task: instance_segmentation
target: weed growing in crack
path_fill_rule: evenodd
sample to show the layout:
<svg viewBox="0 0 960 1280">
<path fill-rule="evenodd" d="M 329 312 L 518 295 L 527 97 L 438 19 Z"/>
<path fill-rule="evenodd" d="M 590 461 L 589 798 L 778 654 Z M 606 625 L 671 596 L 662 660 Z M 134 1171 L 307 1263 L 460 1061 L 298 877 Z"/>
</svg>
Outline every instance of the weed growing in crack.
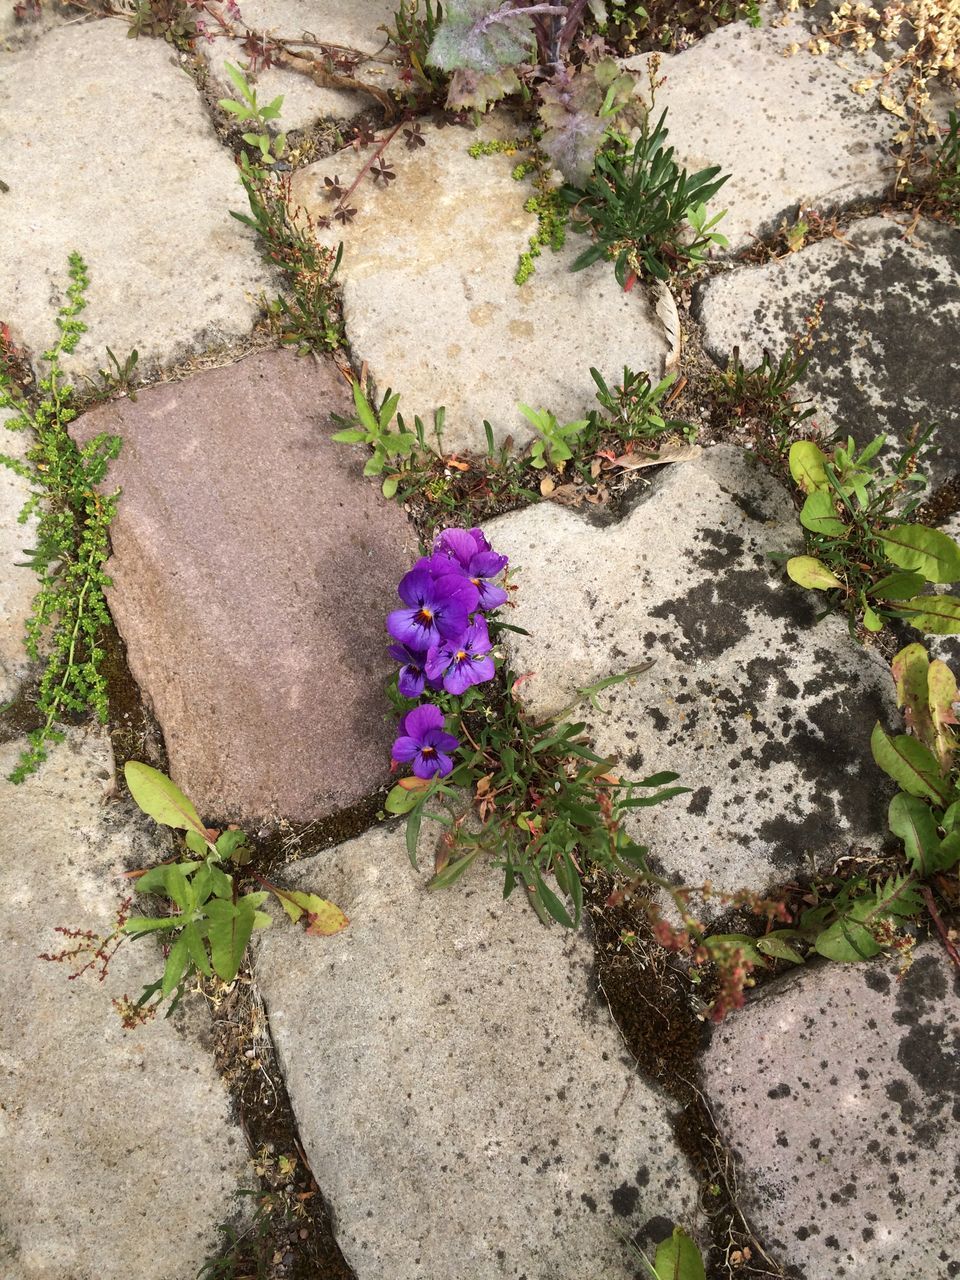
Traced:
<svg viewBox="0 0 960 1280">
<path fill-rule="evenodd" d="M 749 369 L 741 359 L 739 347 L 734 347 L 725 370 L 715 375 L 712 384 L 715 402 L 719 410 L 727 415 L 754 420 L 770 435 L 773 448 L 777 454 L 785 453 L 802 424 L 816 412 L 815 408 L 797 401 L 791 393 L 806 373 L 810 358 L 798 342 L 775 361 L 769 350 L 764 350 L 760 362 Z"/>
<path fill-rule="evenodd" d="M 814 441 L 800 440 L 790 447 L 789 460 L 791 474 L 805 498 L 798 518 L 805 531 L 809 554 L 786 560 L 786 572 L 797 585 L 826 593 L 829 605 L 822 617 L 841 607 L 847 612 L 852 635 L 860 624 L 868 632 L 879 632 L 889 620 L 901 620 L 921 631 L 938 634 L 960 634 L 960 598 L 941 594 L 920 594 L 927 585 L 960 582 L 960 545 L 941 531 L 908 521 L 921 502 L 917 492 L 927 484 L 917 470 L 917 459 L 933 428 L 917 433 L 887 473 L 875 461 L 887 438 L 881 434 L 858 453 L 851 438 L 826 455 Z"/>
<path fill-rule="evenodd" d="M 109 554 L 109 529 L 118 497 L 97 492 L 121 446 L 121 438 L 101 433 L 80 448 L 72 440 L 66 427 L 76 416 L 71 385 L 66 382 L 60 359 L 74 350 L 86 326 L 77 318 L 84 307 L 88 278 L 83 261 L 76 252 L 70 255 L 68 298 L 55 317 L 60 337 L 42 357 L 47 369 L 40 381 L 33 407 L 16 391 L 6 363 L 0 369 L 0 406 L 15 411 L 5 424 L 10 430 L 34 433 L 24 462 L 0 452 L 0 462 L 32 483 L 32 492 L 17 518 L 24 524 L 33 513 L 38 516 L 37 545 L 26 553 L 26 564 L 38 574 L 39 586 L 24 637 L 29 658 L 46 663 L 35 701 L 43 723 L 29 734 L 29 745 L 9 777 L 19 783 L 45 761 L 49 744 L 64 738 L 55 725 L 66 716 L 92 710 L 102 723 L 108 715 L 106 683 L 102 670 L 101 632 L 110 622 L 103 589 L 110 584 L 104 566 Z"/>
<path fill-rule="evenodd" d="M 955 111 L 949 113 L 949 128 L 939 147 L 932 167 L 931 184 L 934 195 L 943 212 L 958 226 L 960 226 L 960 118 Z"/>
</svg>

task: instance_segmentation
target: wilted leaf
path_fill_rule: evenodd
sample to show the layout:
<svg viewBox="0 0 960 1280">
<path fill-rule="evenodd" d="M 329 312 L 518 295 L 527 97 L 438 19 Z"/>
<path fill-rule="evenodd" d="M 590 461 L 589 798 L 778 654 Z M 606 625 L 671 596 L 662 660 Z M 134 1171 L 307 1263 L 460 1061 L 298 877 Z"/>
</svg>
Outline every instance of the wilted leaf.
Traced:
<svg viewBox="0 0 960 1280">
<path fill-rule="evenodd" d="M 291 920 L 296 924 L 304 915 L 308 916 L 306 932 L 314 936 L 330 936 L 343 930 L 349 922 L 344 913 L 334 904 L 313 894 L 296 891 L 280 890 L 274 887 L 272 891 Z"/>
<path fill-rule="evenodd" d="M 943 771 L 948 772 L 957 739 L 949 726 L 959 723 L 953 708 L 959 697 L 956 680 L 950 669 L 941 660 L 934 660 L 930 665 L 928 675 L 928 686 L 929 706 L 934 728 L 933 748 Z"/>
<path fill-rule="evenodd" d="M 678 443 L 666 444 L 656 451 L 648 454 L 629 453 L 613 458 L 607 469 L 618 467 L 624 470 L 633 470 L 662 465 L 695 460 L 702 452 L 702 447 L 697 445 Z"/>
<path fill-rule="evenodd" d="M 796 556 L 787 561 L 786 570 L 789 577 L 800 586 L 810 589 L 827 590 L 843 587 L 843 583 L 829 568 L 816 558 L 808 556 Z"/>
<path fill-rule="evenodd" d="M 564 69 L 540 87 L 540 118 L 546 127 L 540 146 L 570 183 L 581 188 L 585 185 L 594 169 L 596 153 L 605 136 L 609 120 L 599 118 L 599 113 L 604 104 L 605 91 L 593 74 L 593 68 L 588 65 L 573 75 Z"/>
<path fill-rule="evenodd" d="M 923 743 L 931 749 L 935 748 L 935 735 L 929 703 L 928 675 L 929 671 L 929 659 L 925 647 L 919 643 L 914 643 L 899 651 L 892 660 L 891 671 L 895 682 L 898 707 L 902 708 L 908 729 Z"/>
<path fill-rule="evenodd" d="M 207 833 L 192 803 L 169 778 L 157 769 L 138 761 L 128 761 L 124 767 L 124 775 L 132 796 L 140 809 L 160 823 L 178 829 L 193 830 L 205 840 Z"/>
</svg>

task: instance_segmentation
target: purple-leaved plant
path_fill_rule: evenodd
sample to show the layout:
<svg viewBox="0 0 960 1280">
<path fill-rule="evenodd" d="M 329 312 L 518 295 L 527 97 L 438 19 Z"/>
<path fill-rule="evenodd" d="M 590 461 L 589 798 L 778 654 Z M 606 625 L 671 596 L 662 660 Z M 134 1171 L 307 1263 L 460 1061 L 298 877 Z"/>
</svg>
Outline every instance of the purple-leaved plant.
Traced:
<svg viewBox="0 0 960 1280">
<path fill-rule="evenodd" d="M 402 579 L 397 590 L 405 606 L 388 614 L 387 629 L 394 642 L 389 648 L 390 655 L 401 664 L 397 682 L 398 694 L 407 699 L 418 699 L 427 691 L 461 697 L 472 687 L 490 681 L 496 673 L 486 615 L 506 603 L 508 592 L 492 581 L 508 567 L 508 558 L 495 552 L 481 529 L 446 529 L 436 537 L 431 555 L 421 558 Z M 427 701 L 404 714 L 392 752 L 393 763 L 411 763 L 414 775 L 421 780 L 447 776 L 453 769 L 452 753 L 460 744 L 456 737 L 445 730 L 445 716 L 439 707 Z"/>
</svg>

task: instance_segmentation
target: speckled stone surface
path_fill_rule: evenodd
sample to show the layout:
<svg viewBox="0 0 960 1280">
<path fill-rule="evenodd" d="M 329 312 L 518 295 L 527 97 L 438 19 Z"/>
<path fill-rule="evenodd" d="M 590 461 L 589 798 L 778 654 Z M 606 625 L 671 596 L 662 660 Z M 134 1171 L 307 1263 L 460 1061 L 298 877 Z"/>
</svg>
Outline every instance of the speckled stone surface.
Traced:
<svg viewBox="0 0 960 1280">
<path fill-rule="evenodd" d="M 20 564 L 25 558 L 24 551 L 35 544 L 36 516 L 31 517 L 24 525 L 17 522 L 20 512 L 31 493 L 30 482 L 6 466 L 0 465 L 0 705 L 14 696 L 27 663 L 23 639 L 25 626 L 37 588 L 37 578 L 28 566 Z M 4 423 L 15 414 L 0 407 L 0 452 L 21 461 L 31 440 L 27 433 L 7 430 Z"/>
<path fill-rule="evenodd" d="M 889 961 L 858 965 L 818 964 L 764 988 L 747 1008 L 717 1028 L 705 1058 L 705 1090 L 725 1140 L 735 1149 L 742 1205 L 767 1247 L 796 1268 L 789 1273 L 803 1280 L 944 1280 L 960 1275 L 960 982 L 938 940 L 919 946 L 913 967 L 901 981 Z"/>
<path fill-rule="evenodd" d="M 0 112 L 9 141 L 3 158 L 0 215 L 9 229 L 0 258 L 0 312 L 14 339 L 36 358 L 54 341 L 56 309 L 68 286 L 68 254 L 77 250 L 89 267 L 90 281 L 83 321 L 89 327 L 65 365 L 74 377 L 107 367 L 107 344 L 122 362 L 136 348 L 142 370 L 204 347 L 246 337 L 259 313 L 258 294 L 273 282 L 261 263 L 253 235 L 228 215 L 245 201 L 233 158 L 219 142 L 198 91 L 170 45 L 154 38 L 128 39 L 124 22 L 115 19 L 61 26 L 0 59 Z"/>
<path fill-rule="evenodd" d="M 393 668 L 386 652 L 385 616 L 396 604 L 396 585 L 416 555 L 416 540 L 403 512 L 361 476 L 364 451 L 331 442 L 331 412 L 350 414 L 353 402 L 334 363 L 271 350 L 184 381 L 160 385 L 87 413 L 70 427 L 79 442 L 103 431 L 120 434 L 125 443 L 108 476 L 108 487 L 123 489 L 111 530 L 108 601 L 126 645 L 130 668 L 161 722 L 173 777 L 207 818 L 243 822 L 311 821 L 362 799 L 387 780 L 392 727 L 386 718 L 382 684 Z"/>
<path fill-rule="evenodd" d="M 701 291 L 695 307 L 703 323 L 707 348 L 722 364 L 736 344 L 748 366 L 758 363 L 765 347 L 777 358 L 789 348 L 794 335 L 805 331 L 805 319 L 822 298 L 823 313 L 802 387 L 818 407 L 817 422 L 853 435 L 862 444 L 884 430 L 902 442 L 914 424 L 938 424 L 931 472 L 936 483 L 960 470 L 960 230 L 923 220 L 909 239 L 900 225 L 880 217 L 859 222 L 844 233 L 844 240 L 827 239 L 778 261 L 714 277 Z"/>
<path fill-rule="evenodd" d="M 541 927 L 518 893 L 503 903 L 501 872 L 479 865 L 449 891 L 426 892 L 427 872 L 410 868 L 401 826 L 376 830 L 291 868 L 290 882 L 335 900 L 351 919 L 348 929 L 332 938 L 313 940 L 292 929 L 273 929 L 262 937 L 255 967 L 307 1157 L 333 1213 L 339 1245 L 359 1280 L 502 1280 L 634 1279 L 637 1260 L 616 1237 L 618 1230 L 647 1249 L 677 1222 L 699 1234 L 696 1184 L 672 1134 L 668 1104 L 638 1073 L 594 985 L 592 944 L 586 933 Z"/>
<path fill-rule="evenodd" d="M 518 158 L 505 153 L 471 158 L 467 149 L 476 142 L 510 136 L 509 122 L 484 122 L 479 130 L 422 124 L 423 147 L 391 146 L 387 159 L 397 178 L 386 190 L 366 178 L 349 202 L 358 214 L 346 227 L 337 222 L 321 233 L 327 243 L 344 242 L 344 258 L 338 277 L 343 287 L 346 329 L 355 359 L 366 361 L 381 395 L 390 387 L 402 395 L 400 408 L 409 422 L 416 413 L 429 425 L 435 408 L 446 407 L 445 449 L 486 451 L 483 420 L 488 418 L 499 441 L 509 435 L 520 445 L 535 435 L 517 403 L 550 409 L 563 423 L 581 417 L 597 405 L 589 368 L 594 365 L 609 379 L 620 376 L 624 364 L 659 379 L 671 345 L 655 310 L 655 298 L 639 286 L 625 294 L 606 263 L 573 274 L 568 268 L 586 243 L 574 235 L 558 254 L 546 248 L 536 262 L 536 273 L 520 288 L 513 282 L 519 258 L 537 227 L 537 215 L 523 208 L 534 187 L 510 177 Z M 313 216 L 329 216 L 333 209 L 323 179 L 338 176 L 346 188 L 368 156 L 348 149 L 297 172 L 293 185 L 294 196 Z"/>
<path fill-rule="evenodd" d="M 656 92 L 656 111 L 668 110 L 669 141 L 690 173 L 715 164 L 730 178 L 710 206 L 715 211 L 728 210 L 719 230 L 725 234 L 733 251 L 749 245 L 755 237 L 775 231 L 783 218 L 792 221 L 800 205 L 825 210 L 887 191 L 896 173 L 890 143 L 901 122 L 881 108 L 875 94 L 854 94 L 849 86 L 869 73 L 877 74 L 881 60 L 873 53 L 860 55 L 849 49 L 814 55 L 806 50 L 812 31 L 797 18 L 785 19 L 777 3 L 764 6 L 764 23 L 756 31 L 742 21 L 722 27 L 679 54 L 662 56 L 658 75 L 665 80 Z M 642 87 L 646 88 L 646 54 L 627 60 L 626 66 L 643 73 Z"/>
<path fill-rule="evenodd" d="M 885 779 L 870 759 L 869 736 L 876 719 L 897 723 L 890 676 L 878 656 L 850 643 L 845 623 L 836 617 L 816 626 L 810 596 L 791 584 L 769 555 L 797 552 L 801 537 L 791 497 L 739 449 L 722 445 L 685 464 L 667 469 L 621 524 L 599 529 L 568 510 L 545 504 L 503 517 L 486 529 L 494 544 L 517 569 L 517 605 L 509 620 L 531 634 L 506 638 L 514 671 L 533 674 L 516 691 L 534 714 L 552 715 L 570 701 L 577 688 L 652 658 L 655 664 L 631 682 L 602 692 L 603 715 L 582 706 L 600 752 L 617 756 L 625 776 L 638 778 L 669 768 L 694 792 L 642 812 L 635 826 L 664 868 L 695 886 L 709 877 L 717 890 L 762 889 L 809 867 L 809 859 L 857 842 L 878 843 L 887 794 Z"/>
<path fill-rule="evenodd" d="M 237 1214 L 236 1190 L 250 1184 L 247 1145 L 210 1052 L 210 1023 L 204 1003 L 185 1002 L 180 1014 L 125 1032 L 110 999 L 126 994 L 133 1000 L 163 973 L 162 950 L 153 937 L 127 942 L 117 953 L 102 984 L 95 970 L 70 982 L 71 965 L 51 963 L 39 955 L 72 946 L 54 926 L 110 933 L 121 897 L 130 890 L 120 873 L 170 858 L 170 845 L 163 831 L 127 802 L 108 801 L 115 764 L 106 732 L 71 730 L 38 772 L 16 788 L 6 780 L 26 740 L 0 744 L 0 892 L 5 907 L 0 932 L 0 964 L 4 973 L 0 1023 L 0 1272 L 6 1280 L 187 1280 L 215 1250 L 219 1225 Z"/>
</svg>

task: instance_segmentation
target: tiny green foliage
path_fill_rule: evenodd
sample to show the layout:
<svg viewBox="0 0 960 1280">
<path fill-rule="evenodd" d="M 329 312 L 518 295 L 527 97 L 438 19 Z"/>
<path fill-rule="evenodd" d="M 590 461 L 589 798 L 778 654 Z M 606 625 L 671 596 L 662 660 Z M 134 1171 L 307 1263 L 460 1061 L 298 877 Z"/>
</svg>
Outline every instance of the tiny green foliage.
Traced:
<svg viewBox="0 0 960 1280">
<path fill-rule="evenodd" d="M 816 410 L 810 405 L 805 406 L 793 397 L 793 389 L 806 372 L 810 360 L 798 342 L 776 359 L 768 350 L 764 350 L 760 361 L 749 369 L 741 358 L 739 346 L 734 347 L 725 370 L 714 377 L 713 388 L 719 407 L 739 418 L 756 418 L 770 426 L 779 452 L 784 452 L 792 435 Z"/>
<path fill-rule="evenodd" d="M 590 373 L 598 389 L 596 398 L 605 412 L 604 425 L 614 430 L 621 441 L 628 443 L 639 441 L 651 441 L 664 434 L 679 433 L 691 438 L 696 432 L 689 424 L 680 420 L 664 418 L 661 411 L 661 403 L 676 380 L 676 374 L 670 374 L 654 385 L 648 374 L 635 372 L 624 366 L 621 384 L 611 391 L 598 369 L 591 368 Z"/>
<path fill-rule="evenodd" d="M 224 67 L 240 95 L 239 100 L 221 98 L 217 104 L 241 124 L 252 122 L 259 127 L 259 132 L 249 131 L 242 135 L 244 141 L 259 152 L 259 162 L 271 166 L 284 155 L 286 147 L 286 136 L 282 131 L 273 136 L 268 129 L 269 123 L 279 118 L 283 101 L 283 95 L 278 96 L 267 104 L 259 104 L 256 92 L 240 69 L 227 62 Z"/>
<path fill-rule="evenodd" d="M 537 469 L 544 469 L 547 465 L 556 466 L 573 457 L 573 449 L 583 431 L 590 424 L 588 419 L 576 420 L 562 425 L 549 410 L 535 410 L 521 403 L 519 409 L 535 428 L 540 438 L 534 441 L 530 447 L 531 465 Z"/>
<path fill-rule="evenodd" d="M 355 415 L 351 420 L 333 413 L 334 421 L 344 424 L 344 428 L 330 437 L 338 443 L 364 443 L 374 451 L 364 466 L 364 476 L 380 476 L 388 472 L 382 483 L 382 492 L 387 499 L 396 496 L 403 474 L 412 470 L 416 460 L 427 452 L 426 435 L 423 421 L 415 415 L 413 431 L 409 430 L 398 410 L 400 395 L 387 390 L 378 408 L 370 404 L 359 383 L 355 381 L 353 388 Z M 434 430 L 438 450 L 442 455 L 442 440 L 445 410 L 441 408 L 434 412 Z"/>
<path fill-rule="evenodd" d="M 57 724 L 64 716 L 93 710 L 102 723 L 107 719 L 107 690 L 102 668 L 101 632 L 110 622 L 103 589 L 111 584 L 103 568 L 109 554 L 109 526 L 116 509 L 117 494 L 106 496 L 98 492 L 111 460 L 120 453 L 120 437 L 101 434 L 79 448 L 66 431 L 76 412 L 72 405 L 73 389 L 65 379 L 60 359 L 73 351 L 86 327 L 78 317 L 84 307 L 88 277 L 82 258 L 75 252 L 70 256 L 68 297 L 55 318 L 60 336 L 42 358 L 46 366 L 33 407 L 17 393 L 7 370 L 0 367 L 0 406 L 16 412 L 6 424 L 9 429 L 34 433 L 24 463 L 0 452 L 0 462 L 31 481 L 32 493 L 17 517 L 22 524 L 34 513 L 38 518 L 37 545 L 26 553 L 26 564 L 34 569 L 40 582 L 24 638 L 29 657 L 45 663 L 36 699 L 42 722 L 29 736 L 29 744 L 9 778 L 20 783 L 46 759 L 49 744 L 63 739 Z"/>
<path fill-rule="evenodd" d="M 174 912 L 156 916 L 132 916 L 123 923 L 121 933 L 135 937 L 161 933 L 170 944 L 162 978 L 146 987 L 133 1008 L 150 1015 L 163 1000 L 173 997 L 168 1016 L 176 1006 L 192 976 L 217 977 L 228 984 L 236 977 L 252 933 L 271 924 L 271 917 L 260 909 L 272 892 L 295 923 L 306 917 L 307 932 L 316 935 L 334 934 L 348 923 L 336 906 L 314 895 L 284 890 L 255 875 L 264 888 L 241 894 L 236 877 L 224 867 L 231 862 L 238 868 L 248 864 L 251 854 L 245 834 L 233 828 L 219 832 L 205 827 L 190 799 L 162 772 L 141 762 L 129 761 L 123 771 L 130 793 L 139 808 L 159 823 L 184 832 L 187 852 L 195 856 L 184 861 L 166 862 L 141 874 L 136 881 L 136 891 L 167 899 Z"/>
<path fill-rule="evenodd" d="M 595 242 L 575 259 L 571 270 L 581 270 L 602 259 L 614 259 L 617 282 L 626 289 L 638 275 L 664 280 L 703 264 L 712 245 L 726 247 L 727 241 L 715 228 L 723 213 L 708 218 L 706 205 L 728 179 L 716 165 L 691 175 L 675 161 L 673 147 L 667 147 L 666 110 L 652 129 L 646 117 L 639 138 L 632 145 L 625 136 L 613 133 L 597 156 L 594 171 L 583 187 L 567 184 L 561 192 L 569 207 L 573 229 L 593 236 Z"/>
<path fill-rule="evenodd" d="M 813 440 L 796 441 L 789 450 L 790 474 L 805 497 L 798 519 L 806 532 L 807 554 L 786 561 L 787 575 L 800 586 L 826 593 L 830 611 L 842 607 L 848 612 L 852 633 L 860 624 L 866 632 L 879 632 L 890 620 L 899 619 L 922 631 L 946 635 L 960 632 L 960 598 L 941 594 L 921 594 L 927 584 L 944 584 L 960 581 L 960 545 L 942 531 L 908 522 L 919 503 L 917 492 L 926 482 L 917 471 L 917 455 L 929 436 L 929 431 L 908 446 L 890 470 L 882 471 L 876 461 L 887 437 L 880 435 L 858 452 L 851 438 L 826 454 Z"/>
<path fill-rule="evenodd" d="M 948 130 L 940 145 L 932 167 L 931 182 L 935 197 L 945 213 L 956 225 L 960 226 L 960 116 L 952 110 L 949 114 L 949 125 Z"/>
</svg>

